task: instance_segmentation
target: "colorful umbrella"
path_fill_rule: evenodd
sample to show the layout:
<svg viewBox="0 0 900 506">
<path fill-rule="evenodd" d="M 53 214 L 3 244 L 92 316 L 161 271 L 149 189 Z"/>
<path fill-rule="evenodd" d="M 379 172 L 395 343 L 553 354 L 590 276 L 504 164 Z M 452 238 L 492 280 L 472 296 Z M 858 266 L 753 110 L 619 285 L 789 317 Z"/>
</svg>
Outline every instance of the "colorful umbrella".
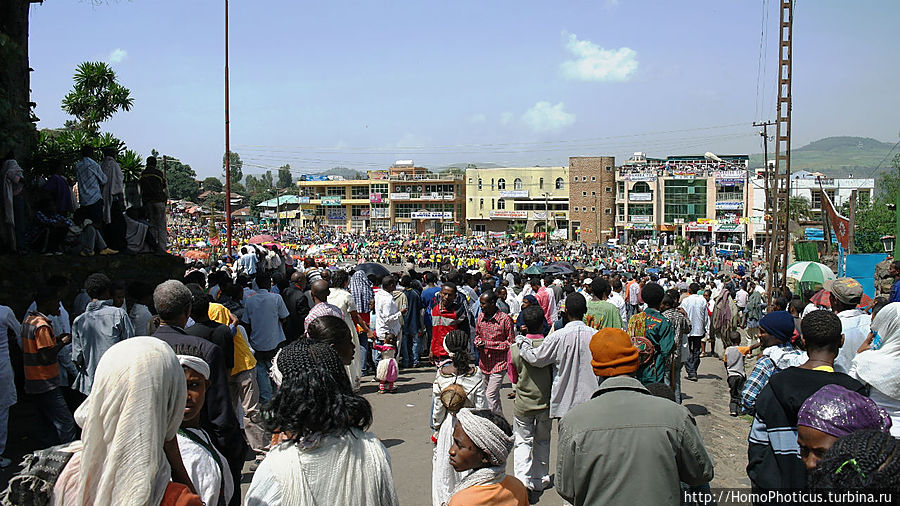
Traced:
<svg viewBox="0 0 900 506">
<path fill-rule="evenodd" d="M 248 242 L 251 244 L 261 244 L 269 242 L 274 242 L 275 238 L 271 235 L 266 234 L 262 235 L 257 235 L 250 238 Z"/>
<path fill-rule="evenodd" d="M 190 250 L 186 252 L 182 255 L 186 258 L 193 260 L 201 260 L 209 258 L 209 253 L 204 251 L 196 250 Z"/>
<path fill-rule="evenodd" d="M 836 279 L 834 272 L 828 267 L 818 262 L 802 261 L 790 264 L 787 268 L 786 273 L 786 277 L 791 278 L 800 283 L 805 283 L 823 285 L 827 281 Z"/>
</svg>

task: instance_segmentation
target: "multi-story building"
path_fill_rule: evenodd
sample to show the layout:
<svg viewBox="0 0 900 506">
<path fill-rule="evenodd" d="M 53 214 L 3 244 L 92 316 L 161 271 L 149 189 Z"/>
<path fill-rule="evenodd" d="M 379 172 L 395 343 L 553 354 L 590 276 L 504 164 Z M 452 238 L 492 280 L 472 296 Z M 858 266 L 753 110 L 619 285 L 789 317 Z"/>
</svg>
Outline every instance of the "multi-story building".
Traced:
<svg viewBox="0 0 900 506">
<path fill-rule="evenodd" d="M 665 237 L 665 241 L 670 243 L 678 235 L 695 242 L 743 242 L 747 237 L 751 220 L 749 211 L 753 206 L 753 194 L 747 182 L 749 155 L 697 156 L 670 156 L 666 158 L 649 158 L 643 153 L 637 153 L 617 170 L 615 196 L 616 200 L 615 215 L 616 235 L 626 242 L 637 239 Z"/>
<path fill-rule="evenodd" d="M 424 168 L 414 166 L 411 161 L 400 161 L 387 170 L 369 171 L 367 179 L 346 180 L 341 178 L 322 176 L 306 176 L 306 180 L 298 182 L 301 219 L 300 226 L 334 227 L 352 231 L 397 229 L 409 233 L 463 233 L 465 225 L 465 190 L 461 175 L 431 173 Z"/>
<path fill-rule="evenodd" d="M 548 224 L 552 230 L 558 230 L 556 237 L 563 236 L 568 227 L 569 195 L 567 187 L 569 167 L 468 168 L 465 173 L 466 199 L 466 214 L 469 230 L 475 234 L 508 232 L 515 225 L 524 225 L 528 232 L 541 231 Z"/>
<path fill-rule="evenodd" d="M 569 167 L 570 185 L 568 190 L 570 205 L 570 232 L 569 236 L 572 240 L 590 243 L 604 242 L 609 238 L 615 236 L 615 222 L 613 212 L 616 201 L 616 177 L 615 158 L 608 156 L 597 156 L 595 157 L 569 157 Z"/>
</svg>

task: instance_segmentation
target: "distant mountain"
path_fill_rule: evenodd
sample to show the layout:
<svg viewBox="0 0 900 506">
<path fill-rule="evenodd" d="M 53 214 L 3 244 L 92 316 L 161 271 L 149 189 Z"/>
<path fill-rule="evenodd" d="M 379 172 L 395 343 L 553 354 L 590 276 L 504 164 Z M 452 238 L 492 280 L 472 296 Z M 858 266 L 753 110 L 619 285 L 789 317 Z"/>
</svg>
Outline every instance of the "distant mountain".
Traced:
<svg viewBox="0 0 900 506">
<path fill-rule="evenodd" d="M 507 166 L 488 162 L 467 162 L 465 163 L 457 163 L 431 168 L 432 171 L 438 173 L 443 173 L 453 169 L 464 172 L 468 165 L 472 165 L 479 169 L 498 168 L 505 167 Z"/>
<path fill-rule="evenodd" d="M 880 172 L 890 167 L 891 159 L 900 149 L 896 150 L 888 156 L 894 144 L 892 144 L 865 137 L 840 136 L 820 139 L 801 147 L 793 148 L 791 155 L 791 171 L 798 170 L 818 171 L 832 177 L 845 177 L 851 174 L 855 177 L 875 177 L 874 169 L 881 163 Z M 753 154 L 750 159 L 751 167 L 764 167 L 763 154 Z M 769 151 L 769 160 L 774 159 L 774 152 Z"/>
<path fill-rule="evenodd" d="M 317 173 L 318 175 L 335 176 L 341 176 L 347 179 L 362 179 L 366 177 L 366 172 L 359 171 L 344 167 L 335 167 L 330 169 Z"/>
</svg>

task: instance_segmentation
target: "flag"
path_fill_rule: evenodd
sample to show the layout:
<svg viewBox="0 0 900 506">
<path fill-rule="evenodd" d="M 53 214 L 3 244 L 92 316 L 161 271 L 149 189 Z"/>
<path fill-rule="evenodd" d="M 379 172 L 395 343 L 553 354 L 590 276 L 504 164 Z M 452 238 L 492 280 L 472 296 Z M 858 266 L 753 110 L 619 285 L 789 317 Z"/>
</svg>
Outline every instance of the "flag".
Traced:
<svg viewBox="0 0 900 506">
<path fill-rule="evenodd" d="M 828 214 L 831 225 L 835 235 L 839 243 L 843 248 L 848 249 L 849 247 L 849 238 L 850 226 L 849 219 L 837 213 L 831 200 L 827 193 L 822 192 L 823 197 L 822 202 L 825 210 Z"/>
</svg>

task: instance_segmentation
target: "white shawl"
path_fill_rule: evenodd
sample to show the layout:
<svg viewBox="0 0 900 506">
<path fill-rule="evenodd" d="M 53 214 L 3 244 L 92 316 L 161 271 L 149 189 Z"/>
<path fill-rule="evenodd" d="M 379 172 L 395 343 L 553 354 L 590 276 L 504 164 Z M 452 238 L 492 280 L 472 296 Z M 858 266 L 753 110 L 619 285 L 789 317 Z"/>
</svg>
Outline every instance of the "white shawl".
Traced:
<svg viewBox="0 0 900 506">
<path fill-rule="evenodd" d="M 399 504 L 394 488 L 389 459 L 386 449 L 374 434 L 355 429 L 340 437 L 325 436 L 310 448 L 290 441 L 278 445 L 269 452 L 255 474 L 246 496 L 245 506 L 303 505 L 308 506 L 354 506 L 374 505 L 391 506 Z"/>
<path fill-rule="evenodd" d="M 856 355 L 853 360 L 851 369 L 858 378 L 875 388 L 885 395 L 895 399 L 900 399 L 900 303 L 894 302 L 881 309 L 871 323 L 871 330 L 877 332 L 881 336 L 882 344 L 878 350 L 867 350 Z"/>
<path fill-rule="evenodd" d="M 183 370 L 169 344 L 152 337 L 134 337 L 111 346 L 99 361 L 91 394 L 76 411 L 75 420 L 82 428 L 83 451 L 80 455 L 80 469 L 70 488 L 54 490 L 55 504 L 86 506 L 95 504 L 157 506 L 161 501 L 171 477 L 171 470 L 163 450 L 164 442 L 175 437 L 183 417 L 186 395 L 186 384 Z"/>
</svg>

